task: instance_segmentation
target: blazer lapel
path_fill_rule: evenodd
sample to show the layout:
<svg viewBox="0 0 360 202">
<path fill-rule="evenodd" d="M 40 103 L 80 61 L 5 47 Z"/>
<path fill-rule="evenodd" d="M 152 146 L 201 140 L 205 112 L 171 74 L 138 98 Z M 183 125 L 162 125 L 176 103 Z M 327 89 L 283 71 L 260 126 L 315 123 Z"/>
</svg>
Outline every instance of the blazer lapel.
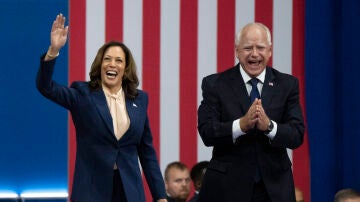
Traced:
<svg viewBox="0 0 360 202">
<path fill-rule="evenodd" d="M 277 84 L 274 76 L 272 72 L 270 67 L 267 67 L 264 84 L 263 85 L 261 96 L 262 104 L 264 108 L 268 108 L 270 106 L 273 96 L 276 94 L 277 90 Z"/>
<path fill-rule="evenodd" d="M 132 123 L 136 122 L 136 113 L 138 109 L 138 106 L 134 100 L 129 100 L 131 99 L 126 98 L 125 103 L 126 101 L 126 107 L 130 121 L 130 123 L 129 130 L 130 130 L 132 125 L 135 125 Z"/>
<path fill-rule="evenodd" d="M 237 101 L 235 102 L 240 103 L 241 109 L 244 113 L 246 113 L 251 104 L 250 102 L 250 98 L 247 92 L 247 90 L 243 79 L 240 72 L 240 67 L 238 63 L 231 71 L 230 74 L 229 84 L 231 87 L 235 96 L 234 97 Z"/>
<path fill-rule="evenodd" d="M 107 129 L 111 130 L 110 131 L 113 135 L 115 138 L 113 126 L 112 119 L 106 99 L 105 95 L 102 90 L 96 90 L 96 91 L 92 93 L 92 97 L 96 106 L 97 109 L 102 119 L 103 119 Z"/>
<path fill-rule="evenodd" d="M 130 121 L 130 125 L 128 129 L 123 136 L 119 141 L 123 143 L 125 140 L 125 143 L 127 139 L 134 137 L 133 131 L 135 126 L 140 125 L 136 123 L 138 120 L 138 114 L 140 105 L 136 102 L 136 98 L 135 100 L 130 100 L 132 99 L 125 98 L 126 108 Z M 127 135 L 130 134 L 132 135 Z"/>
</svg>

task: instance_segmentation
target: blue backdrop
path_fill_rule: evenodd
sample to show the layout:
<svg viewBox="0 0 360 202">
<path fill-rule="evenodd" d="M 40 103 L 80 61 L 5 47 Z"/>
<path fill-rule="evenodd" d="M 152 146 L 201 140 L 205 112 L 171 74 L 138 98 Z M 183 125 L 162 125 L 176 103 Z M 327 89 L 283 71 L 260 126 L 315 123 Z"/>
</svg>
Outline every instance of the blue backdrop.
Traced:
<svg viewBox="0 0 360 202">
<path fill-rule="evenodd" d="M 311 162 L 311 195 L 312 201 L 333 201 L 333 196 L 339 189 L 350 187 L 360 191 L 360 130 L 359 125 L 360 104 L 360 85 L 358 81 L 360 74 L 360 69 L 358 65 L 360 42 L 360 0 L 318 0 L 314 1 L 308 0 L 306 4 L 305 23 L 306 27 L 305 44 L 306 103 Z"/>
<path fill-rule="evenodd" d="M 40 57 L 47 49 L 49 45 L 51 25 L 55 15 L 62 11 L 67 17 L 68 9 L 67 0 L 0 0 L 0 25 L 1 29 L 0 40 L 0 46 L 1 67 L 0 82 L 2 83 L 0 105 L 0 126 L 1 130 L 0 137 L 0 192 L 9 191 L 20 193 L 28 191 L 43 191 L 58 190 L 67 191 L 67 112 L 63 109 L 42 97 L 35 87 L 35 79 Z M 67 48 L 60 54 L 66 58 L 59 61 L 59 65 L 54 74 L 57 81 L 67 84 Z"/>
<path fill-rule="evenodd" d="M 2 84 L 2 99 L 0 99 L 0 139 L 0 192 L 10 190 L 19 193 L 29 190 L 67 189 L 67 111 L 42 97 L 35 88 L 35 77 L 38 67 L 40 54 L 45 52 L 49 44 L 49 32 L 52 21 L 57 13 L 61 12 L 68 16 L 68 2 L 63 0 L 0 0 L 0 24 L 1 28 L 0 41 L 1 69 L 0 80 Z M 360 190 L 360 130 L 358 126 L 360 110 L 360 86 L 357 81 L 360 74 L 360 69 L 357 65 L 360 45 L 360 0 L 308 0 L 305 4 L 305 62 L 306 100 L 311 170 L 311 198 L 313 202 L 332 201 L 336 191 L 342 188 L 350 187 Z M 61 53 L 62 60 L 58 61 L 55 73 L 55 79 L 60 83 L 67 83 L 67 52 L 65 47 Z"/>
</svg>

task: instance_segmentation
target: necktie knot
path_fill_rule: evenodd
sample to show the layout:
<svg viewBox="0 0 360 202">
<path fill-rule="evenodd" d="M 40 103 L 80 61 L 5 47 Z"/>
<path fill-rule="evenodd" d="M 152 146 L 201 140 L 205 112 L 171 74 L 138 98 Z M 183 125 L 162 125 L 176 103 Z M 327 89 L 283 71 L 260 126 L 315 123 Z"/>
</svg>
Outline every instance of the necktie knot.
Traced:
<svg viewBox="0 0 360 202">
<path fill-rule="evenodd" d="M 253 78 L 249 81 L 252 86 L 252 88 L 257 87 L 257 85 L 259 81 L 257 78 Z"/>
</svg>

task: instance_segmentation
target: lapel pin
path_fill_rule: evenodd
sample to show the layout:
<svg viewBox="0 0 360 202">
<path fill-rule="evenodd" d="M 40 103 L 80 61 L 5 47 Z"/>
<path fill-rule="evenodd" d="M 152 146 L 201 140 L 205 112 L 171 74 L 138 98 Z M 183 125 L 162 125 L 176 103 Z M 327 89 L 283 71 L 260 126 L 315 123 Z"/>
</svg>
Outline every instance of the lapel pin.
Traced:
<svg viewBox="0 0 360 202">
<path fill-rule="evenodd" d="M 134 103 L 133 102 L 133 107 L 137 107 L 138 106 Z"/>
<path fill-rule="evenodd" d="M 274 85 L 273 82 L 269 82 L 269 86 L 273 86 Z"/>
</svg>

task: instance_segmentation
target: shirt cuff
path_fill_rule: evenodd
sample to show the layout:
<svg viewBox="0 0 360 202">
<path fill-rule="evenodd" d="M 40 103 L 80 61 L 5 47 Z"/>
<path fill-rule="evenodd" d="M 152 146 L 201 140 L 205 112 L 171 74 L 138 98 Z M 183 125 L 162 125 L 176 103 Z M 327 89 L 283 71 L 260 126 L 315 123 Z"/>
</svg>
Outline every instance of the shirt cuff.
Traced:
<svg viewBox="0 0 360 202">
<path fill-rule="evenodd" d="M 242 135 L 246 134 L 241 130 L 240 125 L 240 119 L 236 119 L 238 120 L 234 120 L 232 126 L 232 131 L 233 143 L 235 143 L 236 139 Z"/>
<path fill-rule="evenodd" d="M 273 140 L 276 134 L 277 130 L 277 123 L 271 120 L 274 126 L 272 131 L 269 133 L 267 135 L 270 140 Z"/>
</svg>

